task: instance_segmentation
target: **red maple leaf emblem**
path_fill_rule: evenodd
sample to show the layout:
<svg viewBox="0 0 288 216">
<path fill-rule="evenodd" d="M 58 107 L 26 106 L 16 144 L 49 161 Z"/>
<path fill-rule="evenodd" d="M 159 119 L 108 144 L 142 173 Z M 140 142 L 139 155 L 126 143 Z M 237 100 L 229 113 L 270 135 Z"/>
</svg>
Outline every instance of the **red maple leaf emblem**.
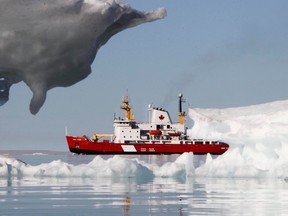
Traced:
<svg viewBox="0 0 288 216">
<path fill-rule="evenodd" d="M 160 120 L 163 120 L 165 117 L 161 114 L 159 117 Z"/>
</svg>

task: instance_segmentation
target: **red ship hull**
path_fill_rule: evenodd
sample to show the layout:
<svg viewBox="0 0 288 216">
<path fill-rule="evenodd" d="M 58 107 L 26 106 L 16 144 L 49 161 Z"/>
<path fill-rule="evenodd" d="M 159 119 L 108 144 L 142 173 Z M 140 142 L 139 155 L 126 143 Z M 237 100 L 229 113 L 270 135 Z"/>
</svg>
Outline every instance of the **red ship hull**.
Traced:
<svg viewBox="0 0 288 216">
<path fill-rule="evenodd" d="M 191 143 L 180 144 L 162 143 L 115 143 L 108 140 L 104 140 L 100 142 L 94 142 L 84 137 L 66 136 L 68 144 L 69 150 L 74 153 L 81 154 L 181 154 L 185 152 L 191 152 L 196 155 L 201 155 L 211 153 L 209 154 L 218 155 L 222 154 L 228 150 L 229 146 L 228 144 L 221 142 L 194 141 Z"/>
</svg>

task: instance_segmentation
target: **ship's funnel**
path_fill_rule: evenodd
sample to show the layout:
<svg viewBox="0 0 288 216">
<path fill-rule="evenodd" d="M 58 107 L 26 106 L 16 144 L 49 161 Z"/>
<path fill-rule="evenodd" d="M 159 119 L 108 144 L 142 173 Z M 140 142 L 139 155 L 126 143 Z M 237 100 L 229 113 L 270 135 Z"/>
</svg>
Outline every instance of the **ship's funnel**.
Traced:
<svg viewBox="0 0 288 216">
<path fill-rule="evenodd" d="M 178 113 L 179 120 L 179 124 L 183 125 L 185 122 L 185 112 L 182 111 L 182 103 L 184 102 L 183 95 L 181 92 L 178 97 L 179 97 L 179 115 Z"/>
</svg>

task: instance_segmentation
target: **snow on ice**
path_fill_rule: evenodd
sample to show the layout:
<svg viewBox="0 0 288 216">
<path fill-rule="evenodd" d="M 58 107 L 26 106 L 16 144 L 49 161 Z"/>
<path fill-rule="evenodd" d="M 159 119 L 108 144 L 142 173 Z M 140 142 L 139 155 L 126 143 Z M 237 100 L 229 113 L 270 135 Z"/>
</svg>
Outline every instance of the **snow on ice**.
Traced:
<svg viewBox="0 0 288 216">
<path fill-rule="evenodd" d="M 277 178 L 288 179 L 288 137 L 287 133 L 288 125 L 288 100 L 244 107 L 220 109 L 189 109 L 189 116 L 194 120 L 194 126 L 189 130 L 189 134 L 196 138 L 215 139 L 222 140 L 230 144 L 230 148 L 226 153 L 213 159 L 211 155 L 208 154 L 204 163 L 198 167 L 194 167 L 193 162 L 195 156 L 191 153 L 185 153 L 181 155 L 173 162 L 168 162 L 161 166 L 147 163 L 136 158 L 130 159 L 120 156 L 115 156 L 108 159 L 104 159 L 100 156 L 95 156 L 94 160 L 87 164 L 75 165 L 65 163 L 59 160 L 36 166 L 32 166 L 16 159 L 0 156 L 0 176 L 67 177 L 81 177 L 95 178 L 100 177 L 117 178 L 170 177 L 174 178 L 197 177 L 260 178 Z"/>
</svg>

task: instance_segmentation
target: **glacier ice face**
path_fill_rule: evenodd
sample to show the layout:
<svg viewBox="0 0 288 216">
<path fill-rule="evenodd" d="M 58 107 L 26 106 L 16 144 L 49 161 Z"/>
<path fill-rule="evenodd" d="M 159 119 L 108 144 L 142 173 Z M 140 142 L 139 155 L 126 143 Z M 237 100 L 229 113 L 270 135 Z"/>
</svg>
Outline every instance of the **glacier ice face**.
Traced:
<svg viewBox="0 0 288 216">
<path fill-rule="evenodd" d="M 189 131 L 189 135 L 194 138 L 201 138 L 221 140 L 229 144 L 229 150 L 214 160 L 208 158 L 205 164 L 194 171 L 196 176 L 233 177 L 249 178 L 253 177 L 274 177 L 283 179 L 287 179 L 287 174 L 288 160 L 287 156 L 288 152 L 288 138 L 287 134 L 288 122 L 288 114 L 287 110 L 288 104 L 288 100 L 277 101 L 264 104 L 242 107 L 219 109 L 208 109 L 194 108 L 189 110 L 189 117 L 194 120 L 194 125 Z"/>
<path fill-rule="evenodd" d="M 166 17 L 166 11 L 162 8 L 149 12 L 141 12 L 133 9 L 127 4 L 117 0 L 52 0 L 48 1 L 44 0 L 27 0 L 23 1 L 7 0 L 1 0 L 0 7 L 0 106 L 6 103 L 9 99 L 9 88 L 14 84 L 23 81 L 27 84 L 33 93 L 33 96 L 30 103 L 30 112 L 35 115 L 45 102 L 46 96 L 46 92 L 50 89 L 56 87 L 65 87 L 70 86 L 87 77 L 91 72 L 91 65 L 99 48 L 107 42 L 111 36 L 127 28 L 133 27 L 143 23 L 152 21 Z"/>
</svg>

